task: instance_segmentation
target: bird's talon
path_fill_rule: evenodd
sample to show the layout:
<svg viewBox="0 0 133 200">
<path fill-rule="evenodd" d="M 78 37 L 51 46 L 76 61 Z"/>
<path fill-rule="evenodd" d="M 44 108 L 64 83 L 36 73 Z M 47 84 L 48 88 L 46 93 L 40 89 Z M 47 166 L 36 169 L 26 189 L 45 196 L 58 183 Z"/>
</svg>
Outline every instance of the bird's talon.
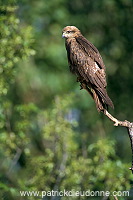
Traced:
<svg viewBox="0 0 133 200">
<path fill-rule="evenodd" d="M 81 86 L 80 84 L 80 90 L 84 89 L 83 88 L 82 84 Z"/>
<path fill-rule="evenodd" d="M 77 82 L 81 82 L 81 78 L 77 77 Z"/>
</svg>

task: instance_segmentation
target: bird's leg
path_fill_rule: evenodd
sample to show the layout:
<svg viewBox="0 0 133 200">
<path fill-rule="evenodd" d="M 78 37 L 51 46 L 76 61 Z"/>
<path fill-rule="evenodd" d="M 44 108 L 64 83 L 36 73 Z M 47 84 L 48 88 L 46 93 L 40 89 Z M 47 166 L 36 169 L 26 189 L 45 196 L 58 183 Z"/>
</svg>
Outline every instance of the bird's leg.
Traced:
<svg viewBox="0 0 133 200">
<path fill-rule="evenodd" d="M 83 89 L 84 89 L 82 85 L 83 83 L 83 79 L 81 77 L 77 77 L 77 82 L 78 82 L 82 83 L 80 85 L 80 90 Z"/>
<path fill-rule="evenodd" d="M 81 77 L 77 77 L 77 82 L 81 82 L 79 83 L 83 82 L 83 79 Z"/>
<path fill-rule="evenodd" d="M 80 86 L 80 90 L 85 89 L 88 91 L 89 89 L 83 81 L 81 82 L 79 83 L 81 83 Z"/>
<path fill-rule="evenodd" d="M 79 76 L 78 78 L 77 76 L 77 82 L 80 82 L 80 90 L 85 89 L 92 97 L 93 99 L 93 91 L 92 93 L 91 89 L 88 89 L 90 88 L 86 86 L 90 83 L 86 84 L 86 82 L 83 78 Z"/>
<path fill-rule="evenodd" d="M 93 94 L 89 88 L 87 87 L 86 83 L 82 82 L 81 81 L 80 88 L 81 86 L 80 90 L 83 89 L 85 89 L 92 97 L 93 99 Z"/>
<path fill-rule="evenodd" d="M 80 90 L 85 89 L 84 86 L 84 84 L 82 82 L 80 85 Z"/>
</svg>

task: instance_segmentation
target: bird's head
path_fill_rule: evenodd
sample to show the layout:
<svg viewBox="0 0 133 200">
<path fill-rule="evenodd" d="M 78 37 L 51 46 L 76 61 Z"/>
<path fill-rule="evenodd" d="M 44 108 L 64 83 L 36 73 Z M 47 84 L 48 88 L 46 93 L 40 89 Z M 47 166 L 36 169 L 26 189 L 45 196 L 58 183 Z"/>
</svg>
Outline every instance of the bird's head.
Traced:
<svg viewBox="0 0 133 200">
<path fill-rule="evenodd" d="M 65 38 L 73 38 L 81 34 L 80 30 L 74 26 L 66 26 L 62 31 L 62 37 Z"/>
</svg>

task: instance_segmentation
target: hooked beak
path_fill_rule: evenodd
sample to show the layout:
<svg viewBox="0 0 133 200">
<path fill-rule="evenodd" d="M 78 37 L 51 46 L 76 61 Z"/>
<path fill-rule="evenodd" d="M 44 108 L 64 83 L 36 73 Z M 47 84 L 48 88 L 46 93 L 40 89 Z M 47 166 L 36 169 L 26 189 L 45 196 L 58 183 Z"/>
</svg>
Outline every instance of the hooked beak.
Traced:
<svg viewBox="0 0 133 200">
<path fill-rule="evenodd" d="M 62 38 L 65 38 L 65 33 L 63 33 L 62 36 Z"/>
</svg>

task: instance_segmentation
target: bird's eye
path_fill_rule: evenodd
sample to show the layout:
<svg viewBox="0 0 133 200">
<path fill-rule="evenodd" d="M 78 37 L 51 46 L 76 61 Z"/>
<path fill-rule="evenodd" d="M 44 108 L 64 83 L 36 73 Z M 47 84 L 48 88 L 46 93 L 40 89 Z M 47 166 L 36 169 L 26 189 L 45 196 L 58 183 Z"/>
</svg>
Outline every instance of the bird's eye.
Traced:
<svg viewBox="0 0 133 200">
<path fill-rule="evenodd" d="M 75 33 L 75 31 L 68 31 L 66 32 L 67 34 L 71 33 Z"/>
</svg>

